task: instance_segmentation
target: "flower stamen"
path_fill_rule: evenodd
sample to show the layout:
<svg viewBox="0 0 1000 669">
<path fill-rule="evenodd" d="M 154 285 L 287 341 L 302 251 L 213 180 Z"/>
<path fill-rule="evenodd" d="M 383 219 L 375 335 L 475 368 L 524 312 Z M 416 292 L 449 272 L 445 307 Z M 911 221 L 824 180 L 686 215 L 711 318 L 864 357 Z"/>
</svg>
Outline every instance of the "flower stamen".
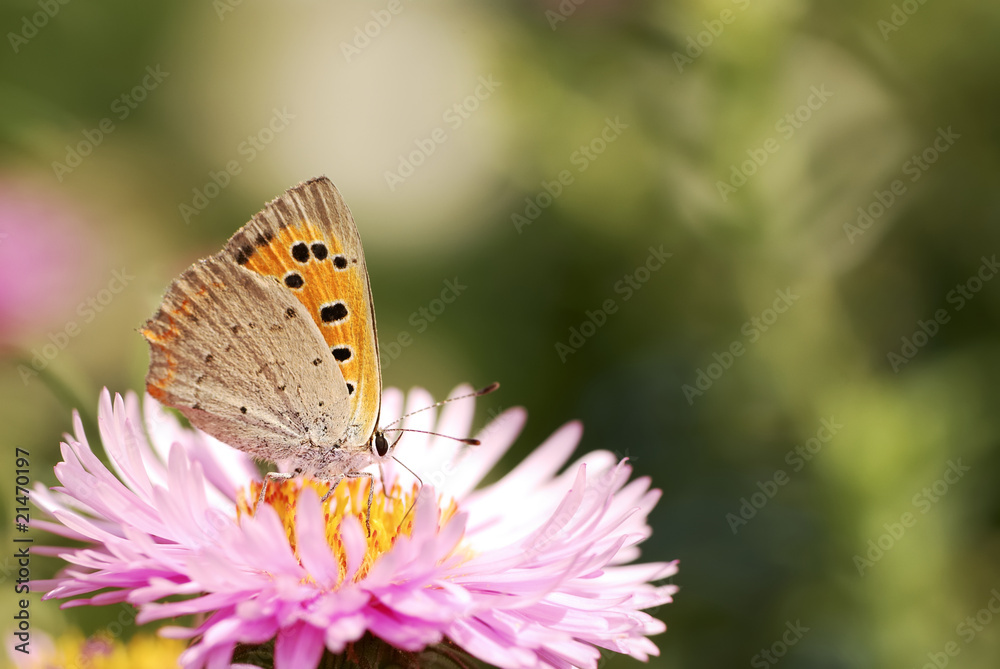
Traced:
<svg viewBox="0 0 1000 669">
<path fill-rule="evenodd" d="M 376 486 L 372 499 L 370 514 L 370 531 L 366 537 L 367 545 L 364 557 L 352 580 L 356 582 L 363 580 L 379 557 L 390 550 L 399 536 L 410 536 L 413 529 L 414 517 L 411 512 L 420 486 L 415 483 L 407 493 L 396 482 L 387 495 L 381 486 Z M 341 534 L 341 524 L 346 517 L 355 517 L 364 528 L 368 514 L 368 488 L 371 483 L 367 478 L 343 479 L 331 495 L 322 504 L 325 523 L 325 537 L 339 565 L 341 584 L 347 573 L 347 557 Z M 297 559 L 301 559 L 298 550 L 296 536 L 296 510 L 299 497 L 305 488 L 312 488 L 321 498 L 329 488 L 330 483 L 306 477 L 279 481 L 273 480 L 268 483 L 264 501 L 278 513 L 290 546 Z M 263 483 L 254 481 L 248 491 L 239 491 L 237 502 L 237 520 L 244 516 L 252 517 L 255 513 L 246 500 L 257 500 Z M 453 500 L 443 507 L 439 498 L 439 529 L 458 511 L 458 504 Z"/>
</svg>

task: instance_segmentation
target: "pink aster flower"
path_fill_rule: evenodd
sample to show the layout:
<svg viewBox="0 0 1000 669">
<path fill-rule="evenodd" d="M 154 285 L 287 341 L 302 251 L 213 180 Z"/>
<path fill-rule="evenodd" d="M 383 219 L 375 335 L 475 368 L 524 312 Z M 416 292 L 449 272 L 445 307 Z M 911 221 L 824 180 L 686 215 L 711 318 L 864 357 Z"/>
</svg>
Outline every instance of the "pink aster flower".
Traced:
<svg viewBox="0 0 1000 669">
<path fill-rule="evenodd" d="M 101 247 L 94 240 L 95 234 L 78 210 L 53 193 L 30 183 L 12 180 L 0 175 L 0 344 L 11 345 L 49 330 L 61 331 L 68 323 L 80 317 L 75 310 L 92 288 L 99 263 L 94 260 Z"/>
<path fill-rule="evenodd" d="M 100 435 L 115 472 L 109 471 L 92 452 L 76 416 L 74 437 L 67 435 L 55 473 L 63 487 L 36 490 L 36 502 L 55 519 L 35 525 L 87 544 L 80 549 L 50 548 L 39 551 L 61 556 L 71 565 L 55 579 L 34 583 L 51 598 L 72 598 L 64 606 L 129 602 L 138 607 L 138 624 L 193 615 L 191 626 L 162 627 L 163 636 L 194 640 L 179 658 L 183 667 L 229 667 L 235 652 L 272 641 L 276 669 L 315 668 L 324 652 L 353 653 L 375 638 L 403 652 L 418 653 L 430 646 L 467 654 L 499 667 L 597 667 L 600 647 L 642 659 L 659 652 L 647 636 L 665 631 L 664 624 L 642 610 L 670 602 L 676 586 L 654 584 L 676 572 L 676 563 L 629 564 L 639 555 L 637 545 L 651 534 L 645 519 L 660 495 L 644 477 L 628 483 L 630 467 L 603 450 L 587 454 L 560 474 L 582 435 L 579 423 L 566 424 L 504 478 L 476 489 L 521 431 L 527 414 L 519 408 L 504 412 L 480 433 L 481 446 L 468 448 L 449 440 L 410 432 L 397 445 L 396 456 L 424 479 L 421 488 L 403 468 L 386 466 L 371 509 L 371 534 L 365 530 L 367 479 L 344 481 L 324 504 L 325 484 L 299 479 L 268 485 L 267 502 L 254 510 L 261 476 L 246 455 L 198 431 L 186 430 L 149 397 L 142 408 L 134 395 L 112 399 L 105 390 L 99 404 Z M 407 426 L 462 437 L 471 427 L 474 399 L 447 404 L 437 422 L 432 410 L 408 418 Z M 382 417 L 391 419 L 402 414 L 403 394 L 391 388 L 385 394 Z M 409 394 L 408 411 L 432 403 L 428 393 L 417 389 Z"/>
</svg>

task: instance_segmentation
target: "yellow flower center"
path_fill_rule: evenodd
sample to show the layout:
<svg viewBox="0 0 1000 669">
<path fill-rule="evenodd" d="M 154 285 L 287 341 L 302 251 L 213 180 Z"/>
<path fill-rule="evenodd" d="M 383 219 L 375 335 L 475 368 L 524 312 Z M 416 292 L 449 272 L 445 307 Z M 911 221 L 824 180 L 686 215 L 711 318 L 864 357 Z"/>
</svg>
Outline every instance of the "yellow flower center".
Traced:
<svg viewBox="0 0 1000 669">
<path fill-rule="evenodd" d="M 178 657 L 187 645 L 183 640 L 166 639 L 144 633 L 138 634 L 126 642 L 109 637 L 97 636 L 86 639 L 78 632 L 73 631 L 59 635 L 55 642 L 55 647 L 51 653 L 35 649 L 34 644 L 26 666 L 32 669 L 49 669 L 53 667 L 77 667 L 81 669 L 176 669 Z"/>
<path fill-rule="evenodd" d="M 405 495 L 397 482 L 387 493 L 376 482 L 370 509 L 370 533 L 367 529 L 369 478 L 343 479 L 332 494 L 322 505 L 326 526 L 325 537 L 339 565 L 339 586 L 347 574 L 347 559 L 340 532 L 340 525 L 344 518 L 350 516 L 357 518 L 366 537 L 367 545 L 364 558 L 352 580 L 361 581 L 380 556 L 392 548 L 397 536 L 410 536 L 414 517 L 412 508 L 420 486 L 415 483 Z M 329 482 L 303 477 L 289 480 L 269 482 L 264 501 L 274 508 L 282 522 L 288 542 L 294 553 L 299 558 L 295 529 L 296 509 L 299 496 L 306 487 L 313 488 L 321 498 L 329 489 Z M 253 516 L 262 483 L 253 482 L 248 493 L 240 490 L 237 501 L 237 518 Z M 458 510 L 458 505 L 453 499 L 444 507 L 438 498 L 438 528 L 442 527 Z M 253 508 L 246 502 L 253 499 Z"/>
</svg>

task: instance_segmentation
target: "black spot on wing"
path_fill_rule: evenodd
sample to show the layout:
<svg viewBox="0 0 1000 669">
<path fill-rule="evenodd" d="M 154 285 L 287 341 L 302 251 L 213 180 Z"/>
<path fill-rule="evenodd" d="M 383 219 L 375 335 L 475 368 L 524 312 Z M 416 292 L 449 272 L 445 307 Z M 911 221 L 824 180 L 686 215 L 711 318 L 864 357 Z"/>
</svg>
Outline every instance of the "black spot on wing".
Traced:
<svg viewBox="0 0 1000 669">
<path fill-rule="evenodd" d="M 238 264 L 243 265 L 247 264 L 255 251 L 254 247 L 249 244 L 242 244 L 235 255 L 235 259 Z"/>
<path fill-rule="evenodd" d="M 345 305 L 341 302 L 326 305 L 321 308 L 320 313 L 321 320 L 325 323 L 335 322 L 342 320 L 348 316 L 348 311 Z"/>
<path fill-rule="evenodd" d="M 304 242 L 298 242 L 291 247 L 291 256 L 297 261 L 301 263 L 306 263 L 309 259 L 309 248 Z"/>
</svg>

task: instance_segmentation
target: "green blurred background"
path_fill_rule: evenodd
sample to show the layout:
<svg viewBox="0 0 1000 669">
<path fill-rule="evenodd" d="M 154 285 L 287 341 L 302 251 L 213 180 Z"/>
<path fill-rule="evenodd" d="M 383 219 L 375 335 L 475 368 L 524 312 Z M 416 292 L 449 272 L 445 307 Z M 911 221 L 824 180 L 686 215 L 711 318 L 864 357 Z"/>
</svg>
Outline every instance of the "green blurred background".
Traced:
<svg viewBox="0 0 1000 669">
<path fill-rule="evenodd" d="M 0 9 L 0 194 L 35 214 L 3 217 L 7 293 L 35 285 L 44 295 L 5 314 L 0 414 L 6 453 L 29 448 L 34 477 L 50 485 L 61 433 L 70 428 L 70 403 L 96 409 L 98 390 L 141 390 L 148 352 L 137 331 L 171 279 L 196 258 L 212 253 L 266 201 L 303 179 L 326 173 L 345 195 L 364 239 L 384 350 L 405 331 L 413 342 L 383 362 L 386 385 L 422 385 L 441 397 L 459 382 L 503 384 L 478 413 L 524 404 L 531 418 L 506 467 L 568 419 L 586 422 L 581 452 L 601 448 L 618 452 L 663 489 L 645 559 L 681 559 L 676 602 L 655 611 L 669 626 L 652 667 L 772 666 L 764 649 L 783 667 L 964 667 L 996 667 L 1000 653 L 1000 582 L 1000 418 L 995 410 L 1000 369 L 1000 281 L 989 281 L 1000 245 L 999 4 L 976 2 L 885 2 L 523 0 L 505 3 L 379 1 L 252 3 L 7 0 Z M 33 603 L 34 626 L 58 633 L 71 625 L 92 631 L 107 623 L 107 613 Z M 418 315 L 455 279 L 467 288 L 431 322 Z M 3 518 L 12 517 L 12 475 L 1 480 Z M 42 236 L 30 253 L 18 246 L 27 229 Z M 63 341 L 58 353 L 31 366 L 32 356 Z M 637 666 L 633 660 L 609 657 L 607 667 Z M 232 162 L 240 172 L 227 180 L 218 175 Z M 650 263 L 651 247 L 672 255 Z"/>
</svg>

